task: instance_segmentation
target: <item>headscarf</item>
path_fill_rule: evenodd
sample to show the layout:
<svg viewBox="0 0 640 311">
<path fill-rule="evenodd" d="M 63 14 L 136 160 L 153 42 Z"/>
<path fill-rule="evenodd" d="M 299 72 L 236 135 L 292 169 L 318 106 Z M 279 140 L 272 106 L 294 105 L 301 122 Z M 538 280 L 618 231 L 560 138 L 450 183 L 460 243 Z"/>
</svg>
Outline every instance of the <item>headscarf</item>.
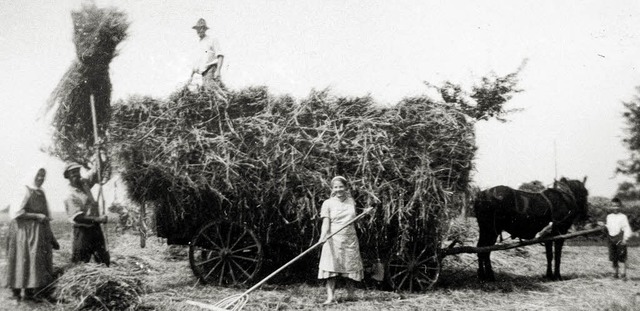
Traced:
<svg viewBox="0 0 640 311">
<path fill-rule="evenodd" d="M 40 170 L 44 170 L 46 174 L 46 168 L 39 166 L 35 166 L 29 170 L 30 174 L 25 175 L 23 180 L 13 194 L 14 198 L 10 202 L 10 206 L 9 213 L 10 219 L 14 219 L 23 214 L 24 212 L 24 206 L 29 198 L 30 190 L 28 189 L 40 191 L 44 193 L 44 189 L 35 185 L 35 179 L 37 175 Z M 46 181 L 46 175 L 45 178 Z"/>
<path fill-rule="evenodd" d="M 340 181 L 345 187 L 345 194 L 346 198 L 350 198 L 352 197 L 350 192 L 349 189 L 349 183 L 347 179 L 345 177 L 341 176 L 335 176 L 331 181 L 330 183 L 331 187 L 332 188 L 330 197 L 334 197 L 337 195 L 333 190 L 333 183 L 336 181 Z"/>
</svg>

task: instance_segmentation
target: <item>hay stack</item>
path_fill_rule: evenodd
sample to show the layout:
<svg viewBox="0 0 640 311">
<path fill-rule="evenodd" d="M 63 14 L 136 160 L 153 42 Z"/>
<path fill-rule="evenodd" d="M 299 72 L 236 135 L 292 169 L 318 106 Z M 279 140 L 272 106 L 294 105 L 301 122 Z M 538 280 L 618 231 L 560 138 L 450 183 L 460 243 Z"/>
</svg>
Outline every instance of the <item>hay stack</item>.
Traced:
<svg viewBox="0 0 640 311">
<path fill-rule="evenodd" d="M 375 205 L 379 207 L 373 219 L 361 224 L 363 252 L 384 258 L 390 250 L 416 236 L 425 237 L 434 245 L 440 242 L 441 224 L 460 209 L 456 195 L 466 191 L 475 150 L 473 126 L 455 105 L 435 102 L 425 97 L 408 98 L 389 108 L 382 108 L 369 97 L 335 97 L 326 92 L 312 92 L 309 97 L 298 102 L 287 96 L 275 97 L 262 87 L 229 92 L 229 102 L 219 101 L 214 94 L 190 92 L 184 88 L 165 100 L 142 97 L 133 97 L 115 106 L 111 132 L 121 170 L 131 198 L 139 203 L 146 202 L 156 206 L 158 234 L 169 239 L 170 243 L 188 244 L 198 227 L 211 220 L 225 218 L 248 224 L 266 245 L 266 260 L 277 264 L 282 262 L 280 256 L 301 251 L 317 240 L 319 207 L 329 193 L 329 180 L 335 175 L 343 175 L 350 179 L 356 201 L 365 206 Z"/>
<path fill-rule="evenodd" d="M 72 12 L 72 18 L 74 25 L 74 32 L 73 41 L 76 47 L 77 56 L 52 93 L 47 104 L 47 110 L 55 110 L 53 120 L 54 131 L 53 144 L 51 152 L 64 160 L 73 160 L 82 163 L 86 163 L 90 152 L 89 148 L 94 145 L 93 130 L 90 100 L 90 94 L 94 95 L 99 135 L 103 138 L 110 118 L 111 84 L 108 71 L 110 62 L 116 55 L 116 48 L 119 43 L 126 38 L 129 24 L 126 14 L 112 7 L 104 8 L 99 8 L 94 5 L 83 5 L 79 11 Z"/>
</svg>

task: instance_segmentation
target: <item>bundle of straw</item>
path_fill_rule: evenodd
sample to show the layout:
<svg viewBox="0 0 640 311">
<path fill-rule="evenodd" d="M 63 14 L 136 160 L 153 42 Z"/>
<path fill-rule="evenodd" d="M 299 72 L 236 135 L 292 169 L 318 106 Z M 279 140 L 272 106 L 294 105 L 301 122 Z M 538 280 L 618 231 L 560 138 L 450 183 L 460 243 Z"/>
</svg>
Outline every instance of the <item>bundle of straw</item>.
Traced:
<svg viewBox="0 0 640 311">
<path fill-rule="evenodd" d="M 54 294 L 57 299 L 68 303 L 72 303 L 76 305 L 76 310 L 134 310 L 141 304 L 141 297 L 145 292 L 146 287 L 143 283 L 139 275 L 135 275 L 127 271 L 121 269 L 107 268 L 102 265 L 90 264 L 77 265 L 68 270 L 57 280 Z"/>
<path fill-rule="evenodd" d="M 52 153 L 64 160 L 74 160 L 85 164 L 90 152 L 90 147 L 94 145 L 93 128 L 90 100 L 90 95 L 94 95 L 99 136 L 103 137 L 110 118 L 111 83 L 108 70 L 110 62 L 116 55 L 116 48 L 119 43 L 126 38 L 129 24 L 126 14 L 112 7 L 104 8 L 99 8 L 94 5 L 83 5 L 79 11 L 72 12 L 72 18 L 74 25 L 74 41 L 77 56 L 52 93 L 47 104 L 47 110 L 55 110 L 53 125 L 55 130 L 53 140 Z"/>
</svg>

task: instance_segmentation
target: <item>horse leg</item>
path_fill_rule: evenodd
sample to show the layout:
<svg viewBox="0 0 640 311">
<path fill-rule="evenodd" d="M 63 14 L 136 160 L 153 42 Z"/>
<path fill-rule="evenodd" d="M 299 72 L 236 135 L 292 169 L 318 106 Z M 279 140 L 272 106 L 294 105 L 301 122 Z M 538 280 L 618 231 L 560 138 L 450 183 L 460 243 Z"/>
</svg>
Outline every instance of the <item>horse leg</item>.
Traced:
<svg viewBox="0 0 640 311">
<path fill-rule="evenodd" d="M 478 269 L 477 273 L 478 279 L 482 281 L 486 279 L 486 275 L 484 267 L 484 260 L 485 258 L 482 253 L 477 253 L 478 261 Z"/>
<path fill-rule="evenodd" d="M 552 264 L 553 256 L 553 241 L 548 241 L 546 242 L 545 243 L 545 250 L 547 262 L 547 266 L 546 277 L 548 279 L 553 280 Z"/>
<path fill-rule="evenodd" d="M 563 280 L 562 279 L 560 272 L 561 259 L 563 244 L 564 244 L 564 240 L 558 240 L 554 242 L 555 254 L 555 270 L 554 279 L 559 281 Z"/>
<path fill-rule="evenodd" d="M 495 277 L 491 265 L 490 256 L 490 252 L 486 252 L 484 253 L 478 253 L 478 278 L 482 281 L 495 281 Z M 479 239 L 477 245 L 478 247 L 489 246 L 494 245 L 498 234 L 495 234 L 495 230 L 485 228 L 480 230 L 480 234 Z"/>
<path fill-rule="evenodd" d="M 487 280 L 492 282 L 495 281 L 495 277 L 494 273 L 492 269 L 491 259 L 490 258 L 491 252 L 487 252 L 486 255 L 485 266 L 486 276 Z"/>
<path fill-rule="evenodd" d="M 481 281 L 495 281 L 495 277 L 492 269 L 490 257 L 490 252 L 485 252 L 483 253 L 478 253 L 478 260 L 479 264 L 478 277 Z"/>
</svg>

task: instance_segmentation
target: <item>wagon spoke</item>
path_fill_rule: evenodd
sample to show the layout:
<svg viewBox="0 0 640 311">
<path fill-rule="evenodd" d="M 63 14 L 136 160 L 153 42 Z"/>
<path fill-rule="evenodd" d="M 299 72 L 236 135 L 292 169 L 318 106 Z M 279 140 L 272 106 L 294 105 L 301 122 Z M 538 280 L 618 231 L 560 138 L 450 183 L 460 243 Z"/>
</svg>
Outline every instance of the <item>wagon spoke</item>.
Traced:
<svg viewBox="0 0 640 311">
<path fill-rule="evenodd" d="M 230 245 L 231 241 L 231 234 L 233 230 L 233 226 L 232 224 L 227 232 L 227 236 L 225 246 L 228 247 Z"/>
<path fill-rule="evenodd" d="M 233 273 L 233 269 L 230 262 L 226 262 L 229 267 L 228 266 L 229 273 L 233 281 L 233 284 L 237 284 L 237 280 L 234 271 Z"/>
<path fill-rule="evenodd" d="M 408 272 L 402 279 L 400 283 L 399 284 L 399 288 L 402 288 L 409 275 L 408 276 Z"/>
<path fill-rule="evenodd" d="M 210 278 L 209 277 L 213 272 L 220 264 L 222 262 L 217 262 L 203 278 L 206 279 Z"/>
<path fill-rule="evenodd" d="M 242 239 L 246 234 L 248 232 L 244 231 L 243 231 L 241 236 L 234 242 L 232 246 L 228 247 L 231 249 L 233 249 Z"/>
<path fill-rule="evenodd" d="M 216 235 L 220 240 L 220 241 L 222 245 L 224 243 L 223 238 L 223 236 L 221 232 L 220 231 L 220 227 L 218 226 L 217 225 L 216 230 L 217 235 Z M 224 247 L 220 246 L 221 249 Z"/>
<path fill-rule="evenodd" d="M 433 261 L 434 259 L 433 257 L 429 257 L 429 258 L 422 260 L 417 263 L 417 265 L 422 265 L 428 263 L 429 261 Z"/>
<path fill-rule="evenodd" d="M 411 277 L 409 279 L 409 290 L 410 292 L 413 291 L 414 276 L 412 274 Z"/>
<path fill-rule="evenodd" d="M 423 254 L 424 256 L 427 249 L 426 250 L 426 246 L 420 253 L 419 255 L 415 257 L 418 261 L 421 258 L 423 258 Z M 431 257 L 427 256 L 427 259 L 424 260 L 427 260 Z"/>
<path fill-rule="evenodd" d="M 211 239 L 208 235 L 204 234 L 203 236 L 214 246 L 218 248 L 216 249 L 222 249 L 222 247 L 221 247 Z"/>
<path fill-rule="evenodd" d="M 404 264 L 390 264 L 387 266 L 392 267 L 404 268 L 408 265 Z"/>
<path fill-rule="evenodd" d="M 407 271 L 405 270 L 401 270 L 401 271 L 392 276 L 391 275 L 391 279 L 394 279 L 399 276 L 405 273 L 407 273 Z"/>
<path fill-rule="evenodd" d="M 221 259 L 221 257 L 219 256 L 215 256 L 217 257 L 214 257 L 204 260 L 200 262 L 196 263 L 196 265 L 200 265 L 200 266 L 211 262 L 217 260 Z"/>
<path fill-rule="evenodd" d="M 232 251 L 232 254 L 236 254 L 235 253 L 244 251 L 249 250 L 253 248 L 258 248 L 258 244 L 252 244 L 254 245 L 246 246 L 245 247 L 235 250 Z"/>
<path fill-rule="evenodd" d="M 418 271 L 417 270 L 415 279 L 419 282 L 423 282 L 425 280 L 429 280 L 429 275 L 420 271 Z"/>
<path fill-rule="evenodd" d="M 225 266 L 223 261 L 223 264 L 221 266 L 221 271 L 219 275 L 218 285 L 221 286 L 224 278 L 224 274 Z"/>
<path fill-rule="evenodd" d="M 247 276 L 247 278 L 251 278 L 252 277 L 251 274 L 250 274 L 239 264 L 235 261 L 232 260 L 231 262 L 237 266 L 237 268 L 239 268 L 243 273 L 243 274 Z"/>
<path fill-rule="evenodd" d="M 258 262 L 258 259 L 251 258 L 243 256 L 233 255 L 232 258 L 236 258 L 241 259 L 248 261 L 254 262 Z"/>
</svg>

